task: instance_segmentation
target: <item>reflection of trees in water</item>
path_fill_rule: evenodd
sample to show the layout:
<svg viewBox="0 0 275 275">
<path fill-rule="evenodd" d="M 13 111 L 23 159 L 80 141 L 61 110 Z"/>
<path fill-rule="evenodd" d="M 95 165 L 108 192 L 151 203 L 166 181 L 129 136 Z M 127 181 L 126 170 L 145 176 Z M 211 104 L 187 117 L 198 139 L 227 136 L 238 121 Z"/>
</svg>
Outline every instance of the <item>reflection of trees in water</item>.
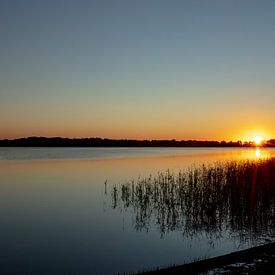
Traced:
<svg viewBox="0 0 275 275">
<path fill-rule="evenodd" d="M 111 192 L 113 208 L 121 207 L 125 209 L 133 209 L 135 214 L 135 224 L 136 230 L 149 229 L 151 223 L 155 222 L 162 234 L 171 231 L 181 231 L 185 234 L 191 235 L 203 232 L 216 235 L 225 230 L 242 235 L 251 234 L 259 235 L 268 232 L 272 235 L 275 225 L 275 158 L 270 160 L 217 163 L 210 166 L 203 165 L 187 169 L 176 174 L 169 171 L 161 173 L 154 177 L 139 179 L 112 188 Z"/>
</svg>

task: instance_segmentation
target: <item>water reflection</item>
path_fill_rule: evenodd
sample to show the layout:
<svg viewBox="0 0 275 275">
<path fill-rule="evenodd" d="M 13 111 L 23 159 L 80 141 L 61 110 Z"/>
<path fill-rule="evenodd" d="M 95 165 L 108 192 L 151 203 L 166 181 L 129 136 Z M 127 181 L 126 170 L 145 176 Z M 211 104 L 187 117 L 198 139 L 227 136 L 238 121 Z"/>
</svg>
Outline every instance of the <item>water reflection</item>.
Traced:
<svg viewBox="0 0 275 275">
<path fill-rule="evenodd" d="M 258 148 L 246 150 L 243 150 L 241 155 L 241 159 L 246 159 L 253 160 L 266 159 L 271 158 L 271 155 L 269 150 L 267 150 L 264 148 L 256 147 Z"/>
<path fill-rule="evenodd" d="M 224 232 L 242 238 L 248 237 L 253 238 L 263 237 L 271 239 L 275 236 L 275 159 L 261 158 L 261 151 L 257 148 L 255 155 L 258 160 L 219 162 L 212 165 L 200 165 L 175 173 L 168 171 L 158 173 L 157 175 L 130 181 L 118 186 L 112 186 L 111 193 L 111 202 L 114 209 L 120 208 L 126 210 L 134 210 L 134 226 L 137 231 L 144 230 L 149 231 L 151 226 L 157 226 L 161 235 L 174 231 L 181 231 L 183 235 L 193 237 L 197 234 L 205 233 L 215 238 Z"/>
<path fill-rule="evenodd" d="M 249 151 L 251 155 L 251 162 L 255 160 L 255 148 L 244 149 L 234 148 L 147 148 L 141 149 L 115 148 L 58 148 L 49 150 L 45 148 L 0 148 L 0 229 L 0 274 L 62 274 L 66 273 L 89 274 L 107 274 L 128 273 L 143 269 L 150 269 L 155 267 L 194 261 L 199 258 L 210 257 L 228 253 L 254 245 L 249 240 L 241 243 L 236 238 L 228 238 L 227 229 L 235 225 L 235 231 L 231 234 L 239 234 L 237 225 L 249 228 L 247 224 L 243 225 L 235 219 L 240 216 L 245 224 L 246 209 L 238 215 L 237 206 L 243 204 L 238 195 L 239 190 L 251 190 L 243 187 L 236 188 L 223 180 L 221 196 L 228 198 L 224 203 L 218 195 L 211 194 L 203 199 L 203 194 L 207 194 L 207 190 L 219 190 L 214 183 L 215 167 L 206 165 L 204 169 L 211 172 L 212 184 L 200 186 L 200 173 L 196 177 L 194 167 L 198 170 L 202 162 L 211 164 L 217 161 L 243 160 Z M 262 165 L 270 175 L 262 186 L 257 187 L 261 195 L 255 198 L 256 205 L 264 201 L 262 195 L 269 197 L 256 213 L 263 220 L 253 219 L 259 222 L 257 237 L 268 231 L 270 236 L 274 235 L 274 226 L 271 221 L 274 201 L 274 189 L 267 184 L 273 181 L 271 177 L 274 172 L 274 165 Z M 143 189 L 148 185 L 139 183 L 147 180 L 151 173 L 151 185 L 155 177 L 156 187 L 150 186 L 151 193 Z M 262 154 L 268 154 L 275 157 L 275 149 L 259 148 Z M 182 169 L 181 181 L 175 182 L 179 169 Z M 174 177 L 174 184 L 169 183 L 160 183 Z M 133 191 L 131 182 L 126 182 L 130 179 L 135 179 Z M 122 186 L 116 183 L 125 183 L 122 200 Z M 232 196 L 226 194 L 226 188 L 231 190 Z M 169 172 L 157 174 L 158 171 L 165 171 L 169 167 Z M 266 158 L 259 158 L 258 162 L 265 162 Z M 165 238 L 160 239 L 160 234 L 167 234 Z M 219 207 L 215 207 L 215 199 L 219 202 Z M 243 196 L 244 204 L 249 197 Z M 197 189 L 204 193 L 196 195 Z M 193 190 L 188 184 L 193 181 Z M 195 178 L 199 178 L 195 187 Z M 210 240 L 214 245 L 209 247 Z M 186 178 L 188 174 L 193 180 Z M 227 215 L 226 209 L 232 213 Z M 218 215 L 211 214 L 214 210 Z M 222 234 L 221 239 L 215 240 Z M 238 203 L 231 203 L 235 199 Z M 215 239 L 208 239 L 212 235 Z M 115 209 L 109 208 L 111 204 Z M 243 231 L 247 236 L 249 232 Z M 197 165 L 187 170 L 192 165 Z"/>
</svg>

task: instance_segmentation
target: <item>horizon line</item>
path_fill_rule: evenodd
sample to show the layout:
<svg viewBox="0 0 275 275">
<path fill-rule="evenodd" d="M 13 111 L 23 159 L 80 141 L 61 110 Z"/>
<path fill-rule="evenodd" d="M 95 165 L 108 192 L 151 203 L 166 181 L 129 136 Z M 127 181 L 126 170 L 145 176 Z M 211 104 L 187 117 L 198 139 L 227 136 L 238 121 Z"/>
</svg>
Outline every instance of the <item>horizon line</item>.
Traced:
<svg viewBox="0 0 275 275">
<path fill-rule="evenodd" d="M 173 138 L 167 139 L 160 139 L 156 138 L 150 139 L 151 138 L 146 139 L 126 138 L 119 138 L 101 137 L 97 136 L 81 137 L 74 137 L 54 136 L 22 136 L 24 137 L 6 138 L 0 138 L 0 141 L 14 141 L 18 140 L 35 138 L 38 139 L 67 139 L 74 140 L 95 139 L 107 140 L 116 141 L 141 141 L 139 142 L 146 141 L 160 141 L 181 142 L 215 142 L 224 143 L 222 142 L 229 143 L 239 143 L 244 144 L 248 143 L 253 144 L 253 140 L 248 141 L 246 140 L 227 140 L 223 139 L 219 140 L 209 139 L 177 139 Z M 271 138 L 267 139 L 263 139 L 262 142 L 263 143 L 275 140 L 275 138 Z"/>
</svg>

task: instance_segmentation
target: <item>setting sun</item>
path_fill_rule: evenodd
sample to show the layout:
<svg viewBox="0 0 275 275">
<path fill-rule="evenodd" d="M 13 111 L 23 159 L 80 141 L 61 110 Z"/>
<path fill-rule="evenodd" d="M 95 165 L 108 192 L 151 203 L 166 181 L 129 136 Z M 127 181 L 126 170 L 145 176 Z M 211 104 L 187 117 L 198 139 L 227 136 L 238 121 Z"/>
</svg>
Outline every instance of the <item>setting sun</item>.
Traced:
<svg viewBox="0 0 275 275">
<path fill-rule="evenodd" d="M 263 140 L 264 139 L 260 136 L 256 136 L 251 140 L 257 145 L 261 145 Z"/>
</svg>

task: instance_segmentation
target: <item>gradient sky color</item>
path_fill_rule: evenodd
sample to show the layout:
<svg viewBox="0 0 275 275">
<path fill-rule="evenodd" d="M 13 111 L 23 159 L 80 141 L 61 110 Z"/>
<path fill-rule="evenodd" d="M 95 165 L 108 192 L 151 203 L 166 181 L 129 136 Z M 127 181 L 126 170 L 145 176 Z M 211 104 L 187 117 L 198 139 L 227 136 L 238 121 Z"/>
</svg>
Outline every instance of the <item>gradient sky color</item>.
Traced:
<svg viewBox="0 0 275 275">
<path fill-rule="evenodd" d="M 113 138 L 200 139 L 232 140 L 249 139 L 255 135 L 261 135 L 265 138 L 275 137 L 275 1 L 261 0 L 201 1 L 123 0 L 98 1 L 70 0 L 1 0 L 0 14 L 0 138 L 12 138 L 24 136 L 57 136 L 80 137 L 96 136 Z"/>
</svg>

